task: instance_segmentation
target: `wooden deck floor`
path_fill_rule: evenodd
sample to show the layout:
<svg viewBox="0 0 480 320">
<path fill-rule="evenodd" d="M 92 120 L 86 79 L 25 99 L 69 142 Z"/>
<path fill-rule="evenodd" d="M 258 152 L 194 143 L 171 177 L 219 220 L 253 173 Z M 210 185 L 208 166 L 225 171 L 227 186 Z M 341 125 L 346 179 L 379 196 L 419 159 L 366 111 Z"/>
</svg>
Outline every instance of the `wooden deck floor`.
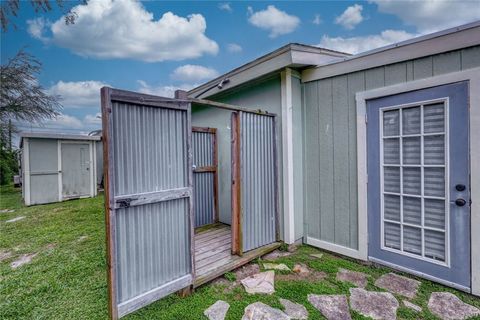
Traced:
<svg viewBox="0 0 480 320">
<path fill-rule="evenodd" d="M 280 243 L 273 243 L 250 251 L 241 256 L 231 255 L 231 230 L 229 225 L 218 224 L 212 227 L 195 234 L 195 260 L 196 276 L 194 286 L 197 287 L 222 275 L 227 272 L 237 268 L 260 256 L 272 251 L 280 246 Z"/>
</svg>

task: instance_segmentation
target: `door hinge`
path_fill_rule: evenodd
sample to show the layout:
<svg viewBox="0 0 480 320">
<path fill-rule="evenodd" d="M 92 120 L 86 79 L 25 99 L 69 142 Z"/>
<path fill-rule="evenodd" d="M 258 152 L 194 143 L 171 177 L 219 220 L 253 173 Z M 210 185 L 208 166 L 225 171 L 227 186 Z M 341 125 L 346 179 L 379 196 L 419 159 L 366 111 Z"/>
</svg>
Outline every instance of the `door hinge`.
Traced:
<svg viewBox="0 0 480 320">
<path fill-rule="evenodd" d="M 368 124 L 368 116 L 369 115 L 365 114 L 365 124 Z"/>
<path fill-rule="evenodd" d="M 130 207 L 131 202 L 135 200 L 138 200 L 138 198 L 124 198 L 126 199 L 116 200 L 116 202 L 120 208 L 126 208 Z"/>
</svg>

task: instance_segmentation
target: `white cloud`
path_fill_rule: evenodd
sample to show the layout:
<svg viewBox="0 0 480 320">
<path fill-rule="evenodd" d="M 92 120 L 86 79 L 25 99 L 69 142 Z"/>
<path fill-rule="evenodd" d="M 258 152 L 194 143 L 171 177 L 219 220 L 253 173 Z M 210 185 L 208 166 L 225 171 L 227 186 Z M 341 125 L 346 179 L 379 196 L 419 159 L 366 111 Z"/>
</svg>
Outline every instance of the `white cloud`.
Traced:
<svg viewBox="0 0 480 320">
<path fill-rule="evenodd" d="M 48 42 L 48 38 L 43 35 L 45 28 L 46 28 L 52 24 L 49 21 L 42 17 L 34 19 L 30 20 L 27 20 L 27 26 L 28 24 L 27 32 L 34 38 L 40 40 L 45 43 Z"/>
<path fill-rule="evenodd" d="M 59 114 L 56 118 L 45 121 L 45 126 L 50 129 L 84 129 L 84 125 L 82 121 L 77 118 L 76 117 L 65 114 Z"/>
<path fill-rule="evenodd" d="M 177 86 L 170 85 L 164 86 L 152 86 L 142 80 L 136 80 L 139 85 L 138 91 L 142 93 L 150 94 L 159 96 L 173 98 L 176 90 L 183 90 L 187 91 L 191 89 L 196 86 L 198 85 L 196 84 L 184 84 Z"/>
<path fill-rule="evenodd" d="M 409 33 L 402 30 L 386 30 L 377 35 L 360 36 L 347 38 L 339 37 L 330 37 L 327 35 L 323 36 L 319 45 L 318 46 L 326 48 L 354 54 L 367 51 L 373 49 L 409 39 L 419 35 Z"/>
<path fill-rule="evenodd" d="M 362 15 L 363 6 L 361 5 L 356 4 L 354 5 L 349 7 L 339 16 L 335 19 L 335 23 L 340 25 L 344 27 L 346 29 L 351 30 L 355 28 L 355 26 L 362 22 L 364 19 Z"/>
<path fill-rule="evenodd" d="M 291 15 L 283 11 L 279 10 L 273 5 L 269 5 L 265 10 L 254 12 L 252 8 L 248 6 L 248 12 L 250 16 L 248 20 L 251 24 L 262 29 L 270 31 L 269 37 L 274 38 L 278 36 L 290 33 L 294 31 L 300 24 L 300 20 L 297 16 Z"/>
<path fill-rule="evenodd" d="M 223 10 L 229 12 L 233 12 L 233 10 L 230 5 L 230 3 L 220 3 L 218 6 L 220 10 Z"/>
<path fill-rule="evenodd" d="M 471 1 L 445 0 L 405 0 L 401 1 L 395 0 L 371 0 L 371 2 L 376 3 L 380 12 L 396 15 L 407 25 L 415 26 L 419 32 L 424 34 L 460 25 L 480 19 L 480 4 L 477 0 Z"/>
<path fill-rule="evenodd" d="M 312 23 L 316 25 L 320 25 L 322 22 L 321 16 L 319 14 L 315 14 L 314 18 L 312 22 Z"/>
<path fill-rule="evenodd" d="M 49 29 L 51 36 L 50 41 L 58 46 L 66 48 L 79 55 L 103 59 L 110 58 L 126 58 L 152 62 L 170 60 L 181 60 L 200 57 L 205 54 L 216 54 L 218 50 L 218 44 L 205 35 L 207 25 L 204 17 L 200 14 L 192 14 L 185 18 L 178 16 L 171 12 L 165 12 L 159 20 L 154 20 L 153 13 L 146 11 L 140 2 L 134 0 L 122 1 L 104 0 L 106 1 L 90 1 L 85 5 L 77 5 L 72 9 L 76 14 L 75 24 L 66 25 L 63 16 L 49 27 L 43 24 L 43 31 Z M 30 22 L 32 36 L 37 38 L 44 37 L 44 32 L 37 31 L 42 25 L 40 21 Z"/>
<path fill-rule="evenodd" d="M 90 126 L 101 127 L 102 122 L 101 117 L 101 113 L 96 113 L 95 115 L 89 114 L 86 115 L 83 121 L 86 125 Z"/>
<path fill-rule="evenodd" d="M 218 72 L 214 69 L 198 65 L 187 64 L 176 68 L 171 75 L 170 75 L 172 79 L 189 83 L 205 80 L 209 80 L 217 76 L 218 76 Z"/>
<path fill-rule="evenodd" d="M 95 107 L 100 107 L 100 89 L 104 86 L 109 86 L 106 83 L 98 81 L 87 81 L 69 82 L 59 81 L 47 90 L 49 94 L 60 96 L 62 105 L 66 108 Z"/>
<path fill-rule="evenodd" d="M 243 51 L 241 50 L 243 50 L 241 46 L 235 43 L 229 43 L 227 46 L 227 51 L 231 53 L 238 53 Z"/>
</svg>

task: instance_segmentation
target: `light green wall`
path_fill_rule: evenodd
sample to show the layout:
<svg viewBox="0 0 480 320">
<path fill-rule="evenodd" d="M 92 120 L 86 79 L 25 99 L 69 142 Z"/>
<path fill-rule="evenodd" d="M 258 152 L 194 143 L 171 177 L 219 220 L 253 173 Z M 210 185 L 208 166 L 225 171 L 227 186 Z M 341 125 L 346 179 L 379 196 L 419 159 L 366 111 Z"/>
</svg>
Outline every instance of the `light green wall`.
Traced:
<svg viewBox="0 0 480 320">
<path fill-rule="evenodd" d="M 217 128 L 218 146 L 219 174 L 219 215 L 220 221 L 229 224 L 231 223 L 231 117 L 231 112 L 223 109 L 197 106 L 193 108 L 192 117 L 192 125 Z M 281 169 L 282 165 L 281 123 L 281 88 L 280 75 L 275 75 L 263 80 L 252 82 L 238 89 L 227 91 L 207 99 L 231 104 L 251 109 L 259 109 L 277 114 L 277 126 L 279 165 L 279 191 L 280 213 L 283 212 L 282 183 Z M 282 214 L 280 216 L 281 232 L 283 228 Z"/>
<path fill-rule="evenodd" d="M 358 248 L 357 194 L 356 135 L 356 113 L 355 92 L 372 89 L 480 66 L 480 46 L 389 65 L 311 82 L 304 84 L 304 146 L 305 168 L 304 193 L 305 215 L 305 234 L 313 238 L 355 249 Z"/>
</svg>

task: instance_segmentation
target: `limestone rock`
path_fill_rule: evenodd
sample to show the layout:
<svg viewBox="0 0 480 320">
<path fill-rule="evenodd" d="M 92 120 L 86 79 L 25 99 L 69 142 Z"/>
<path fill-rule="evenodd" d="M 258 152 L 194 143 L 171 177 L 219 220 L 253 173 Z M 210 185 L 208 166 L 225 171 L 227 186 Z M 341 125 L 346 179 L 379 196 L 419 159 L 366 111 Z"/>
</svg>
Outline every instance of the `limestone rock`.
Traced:
<svg viewBox="0 0 480 320">
<path fill-rule="evenodd" d="M 260 293 L 265 294 L 271 294 L 275 292 L 274 287 L 274 279 L 275 275 L 274 271 L 265 271 L 267 272 L 262 272 L 241 280 L 242 285 L 244 286 L 247 293 L 252 294 Z"/>
<path fill-rule="evenodd" d="M 263 256 L 262 257 L 263 260 L 272 261 L 273 261 L 281 257 L 283 257 L 290 256 L 292 253 L 284 251 L 276 250 L 274 250 L 274 251 Z"/>
<path fill-rule="evenodd" d="M 5 221 L 6 223 L 10 223 L 22 220 L 23 219 L 25 219 L 25 216 L 21 216 Z"/>
<path fill-rule="evenodd" d="M 12 256 L 12 252 L 10 251 L 0 251 L 0 262 L 9 258 Z"/>
<path fill-rule="evenodd" d="M 304 320 L 304 319 L 308 319 L 309 314 L 307 310 L 303 305 L 296 303 L 293 302 L 289 300 L 280 298 L 280 303 L 284 306 L 285 310 L 284 312 L 293 319 Z"/>
<path fill-rule="evenodd" d="M 286 314 L 280 310 L 269 306 L 263 303 L 259 302 L 254 303 L 249 305 L 245 308 L 244 316 L 243 314 L 242 320 L 290 320 L 291 318 Z"/>
<path fill-rule="evenodd" d="M 422 308 L 419 306 L 410 302 L 407 300 L 403 300 L 403 304 L 406 305 L 404 306 L 414 311 L 418 312 L 422 312 Z"/>
<path fill-rule="evenodd" d="M 210 320 L 224 320 L 228 310 L 230 306 L 227 302 L 220 300 L 216 302 L 207 309 L 204 311 L 204 315 Z"/>
<path fill-rule="evenodd" d="M 375 284 L 377 287 L 382 288 L 392 293 L 404 296 L 408 298 L 413 299 L 414 298 L 421 283 L 418 281 L 402 276 L 393 273 L 389 273 L 382 276 L 376 280 Z"/>
<path fill-rule="evenodd" d="M 20 256 L 17 260 L 13 261 L 10 265 L 12 269 L 15 269 L 25 264 L 30 263 L 33 258 L 37 255 L 37 253 L 33 253 L 31 254 L 25 254 Z"/>
<path fill-rule="evenodd" d="M 282 264 L 267 263 L 263 263 L 263 267 L 266 269 L 274 270 L 291 271 L 289 267 L 286 265 L 282 263 Z"/>
<path fill-rule="evenodd" d="M 316 258 L 321 259 L 323 257 L 323 253 L 313 253 L 315 254 L 310 254 L 310 256 Z"/>
<path fill-rule="evenodd" d="M 480 315 L 480 309 L 465 303 L 459 299 L 456 295 L 448 292 L 433 292 L 429 299 L 428 305 L 428 309 L 434 314 L 440 318 L 444 320 L 448 320 L 465 319 L 472 317 L 476 315 Z"/>
<path fill-rule="evenodd" d="M 336 279 L 339 281 L 345 282 L 349 282 L 361 288 L 365 288 L 368 282 L 367 277 L 367 275 L 361 272 L 351 271 L 346 269 L 340 268 L 338 272 L 337 271 Z"/>
<path fill-rule="evenodd" d="M 308 301 L 318 310 L 329 320 L 351 320 L 347 298 L 345 295 L 322 295 L 308 294 Z"/>
<path fill-rule="evenodd" d="M 374 319 L 391 320 L 396 320 L 396 312 L 399 306 L 399 304 L 395 297 L 390 293 L 386 292 L 375 292 L 369 291 L 359 288 L 350 288 L 350 304 L 351 308 L 357 312 L 367 317 L 370 317 Z"/>
</svg>

